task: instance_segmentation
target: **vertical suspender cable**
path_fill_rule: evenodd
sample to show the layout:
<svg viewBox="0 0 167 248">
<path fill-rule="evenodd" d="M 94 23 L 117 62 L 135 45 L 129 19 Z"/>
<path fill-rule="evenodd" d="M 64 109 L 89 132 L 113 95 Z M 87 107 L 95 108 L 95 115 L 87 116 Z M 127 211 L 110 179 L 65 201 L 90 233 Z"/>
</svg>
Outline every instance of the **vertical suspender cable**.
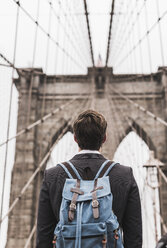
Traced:
<svg viewBox="0 0 167 248">
<path fill-rule="evenodd" d="M 34 68 L 36 53 L 37 42 L 38 30 L 38 25 L 36 25 L 35 30 L 34 44 L 33 49 L 33 53 L 32 64 L 31 66 L 33 70 L 32 70 L 31 74 L 30 85 L 29 89 L 28 104 L 27 119 L 27 123 L 26 127 L 27 126 L 29 125 L 29 121 L 31 110 L 31 102 L 32 92 L 32 88 L 34 80 Z M 39 12 L 40 0 L 38 0 L 37 5 L 36 23 L 38 23 L 39 16 Z"/>
<path fill-rule="evenodd" d="M 41 117 L 42 119 L 45 113 L 45 106 L 46 88 L 47 78 L 48 60 L 49 56 L 50 40 L 51 35 L 50 34 L 51 27 L 52 9 L 52 0 L 51 0 L 49 6 L 49 13 L 48 30 L 48 34 L 46 47 L 46 51 L 45 68 L 44 80 L 43 87 L 42 101 L 41 112 Z M 43 124 L 42 122 L 41 131 L 40 140 L 39 151 L 37 164 L 41 160 L 42 150 L 42 144 L 44 136 L 43 133 Z M 28 238 L 28 243 L 33 242 L 33 237 L 35 233 L 36 227 L 36 222 L 33 227 L 29 237 Z M 39 195 L 40 183 L 40 171 L 37 176 L 36 182 L 37 186 L 36 195 Z M 35 217 L 36 219 L 38 208 L 37 206 L 38 202 L 38 200 L 35 204 Z M 35 238 L 34 241 L 35 243 Z M 28 244 L 27 245 L 28 247 Z"/>
<path fill-rule="evenodd" d="M 156 0 L 157 11 L 158 19 L 158 26 L 159 32 L 160 46 L 161 52 L 162 66 L 166 65 L 165 64 L 164 56 L 164 52 L 162 38 L 162 33 L 160 20 L 161 20 L 160 16 L 159 5 L 159 0 Z"/>
<path fill-rule="evenodd" d="M 152 60 L 151 55 L 150 40 L 149 33 L 148 29 L 149 31 L 148 26 L 148 15 L 147 11 L 146 2 L 148 0 L 144 0 L 145 2 L 144 3 L 145 15 L 145 19 L 147 32 L 146 39 L 147 39 L 148 53 L 149 60 L 150 72 L 152 76 Z"/>
<path fill-rule="evenodd" d="M 8 117 L 7 137 L 7 141 L 9 138 L 10 131 L 11 117 L 12 102 L 13 98 L 13 80 L 15 69 L 16 54 L 17 46 L 18 31 L 19 17 L 19 7 L 20 1 L 17 1 L 17 6 L 16 19 L 15 34 L 14 49 L 13 56 L 13 60 L 12 65 L 13 63 L 12 74 L 12 79 L 10 91 L 10 97 Z M 5 156 L 4 169 L 3 176 L 2 191 L 1 202 L 0 219 L 2 218 L 3 210 L 4 197 L 6 176 L 7 163 L 8 155 L 8 142 L 6 144 Z M 0 224 L 0 236 L 1 234 L 1 222 Z"/>
</svg>

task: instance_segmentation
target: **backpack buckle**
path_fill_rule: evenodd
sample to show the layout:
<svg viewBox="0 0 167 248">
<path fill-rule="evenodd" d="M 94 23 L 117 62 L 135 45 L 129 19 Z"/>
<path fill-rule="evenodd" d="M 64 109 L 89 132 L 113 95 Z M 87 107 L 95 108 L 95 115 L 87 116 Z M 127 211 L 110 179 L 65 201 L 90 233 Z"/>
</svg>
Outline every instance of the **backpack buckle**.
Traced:
<svg viewBox="0 0 167 248">
<path fill-rule="evenodd" d="M 94 208 L 98 208 L 99 204 L 98 199 L 97 201 L 96 199 L 92 201 L 92 207 Z"/>
<path fill-rule="evenodd" d="M 76 204 L 72 202 L 71 202 L 70 206 L 69 206 L 71 211 L 75 211 L 76 209 Z"/>
</svg>

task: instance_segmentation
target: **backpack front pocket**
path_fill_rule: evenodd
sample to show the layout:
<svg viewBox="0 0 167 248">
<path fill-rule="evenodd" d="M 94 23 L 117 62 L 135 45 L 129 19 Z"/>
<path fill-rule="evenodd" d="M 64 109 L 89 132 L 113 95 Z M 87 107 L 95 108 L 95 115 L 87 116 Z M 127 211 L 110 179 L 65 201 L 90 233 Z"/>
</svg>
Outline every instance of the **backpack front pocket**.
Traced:
<svg viewBox="0 0 167 248">
<path fill-rule="evenodd" d="M 62 226 L 61 233 L 62 237 L 61 242 L 62 245 L 62 240 L 63 238 L 64 247 L 67 248 L 74 248 L 77 241 L 77 248 L 79 247 L 86 248 L 91 248 L 95 247 L 98 248 L 102 248 L 103 246 L 103 242 L 105 242 L 106 234 L 107 232 L 105 223 L 93 223 L 91 224 L 82 224 L 81 227 L 81 233 L 78 235 L 76 235 L 77 231 L 77 225 L 66 225 Z M 59 243 L 59 237 L 57 240 L 57 246 L 58 248 L 60 247 L 58 243 Z M 80 238 L 80 242 L 79 240 Z"/>
</svg>

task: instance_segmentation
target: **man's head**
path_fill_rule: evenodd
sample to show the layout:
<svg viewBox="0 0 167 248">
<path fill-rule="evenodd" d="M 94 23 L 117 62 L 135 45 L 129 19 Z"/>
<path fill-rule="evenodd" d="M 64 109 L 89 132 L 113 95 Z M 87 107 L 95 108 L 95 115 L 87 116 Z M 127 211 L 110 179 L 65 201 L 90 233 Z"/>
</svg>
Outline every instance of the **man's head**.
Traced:
<svg viewBox="0 0 167 248">
<path fill-rule="evenodd" d="M 80 148 L 80 149 L 99 150 L 103 143 L 105 142 L 106 138 L 106 133 L 107 123 L 103 115 L 102 115 L 95 111 L 91 110 L 87 110 L 80 114 L 79 115 L 78 117 L 75 121 L 73 126 L 74 136 L 75 141 L 77 142 Z"/>
</svg>

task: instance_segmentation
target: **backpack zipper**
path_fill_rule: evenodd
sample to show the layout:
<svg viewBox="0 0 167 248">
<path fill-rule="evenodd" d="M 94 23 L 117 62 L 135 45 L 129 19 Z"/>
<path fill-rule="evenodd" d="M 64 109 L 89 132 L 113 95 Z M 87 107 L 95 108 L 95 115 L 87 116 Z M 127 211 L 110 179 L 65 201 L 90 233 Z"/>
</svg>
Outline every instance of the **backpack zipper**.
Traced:
<svg viewBox="0 0 167 248">
<path fill-rule="evenodd" d="M 119 239 L 118 230 L 117 228 L 115 231 L 114 229 L 114 239 L 115 237 L 114 244 L 114 248 L 118 247 L 117 246 L 117 240 Z"/>
<path fill-rule="evenodd" d="M 55 234 L 52 242 L 53 246 L 53 248 L 56 248 L 56 242 L 57 236 Z"/>
<path fill-rule="evenodd" d="M 99 237 L 103 235 L 95 235 L 91 236 L 82 236 L 82 238 L 80 239 L 83 239 L 94 238 Z M 64 237 L 65 240 L 72 240 L 76 239 L 76 237 Z"/>
<path fill-rule="evenodd" d="M 107 238 L 105 234 L 104 233 L 102 242 L 103 248 L 106 248 L 107 242 Z"/>
</svg>

